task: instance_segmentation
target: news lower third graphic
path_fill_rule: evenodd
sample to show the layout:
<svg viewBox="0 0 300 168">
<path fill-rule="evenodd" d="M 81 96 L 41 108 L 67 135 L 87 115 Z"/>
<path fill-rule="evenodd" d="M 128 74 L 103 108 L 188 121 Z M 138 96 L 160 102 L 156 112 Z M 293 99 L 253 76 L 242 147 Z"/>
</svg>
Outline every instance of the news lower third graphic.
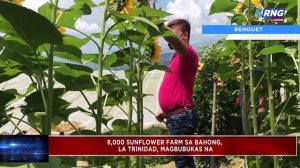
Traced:
<svg viewBox="0 0 300 168">
<path fill-rule="evenodd" d="M 4 135 L 0 137 L 0 162 L 48 162 L 49 156 L 176 156 L 180 155 L 197 156 L 223 156 L 232 155 L 255 156 L 297 156 L 297 140 L 296 136 L 48 136 L 41 135 L 33 136 L 29 135 L 25 136 L 18 135 L 8 136 Z"/>
<path fill-rule="evenodd" d="M 202 34 L 300 34 L 300 26 L 294 25 L 251 25 L 247 26 L 243 25 L 203 25 L 202 28 Z"/>
<path fill-rule="evenodd" d="M 51 136 L 49 139 L 49 155 L 52 156 L 126 156 L 176 156 L 180 155 L 197 156 L 220 156 L 235 155 L 252 156 L 256 155 L 267 156 L 297 156 L 297 138 L 294 136 Z M 78 148 L 74 148 L 75 145 Z"/>
<path fill-rule="evenodd" d="M 34 135 L 12 135 L 14 136 L 8 135 L 1 135 L 0 138 L 0 162 L 48 162 L 48 136 Z"/>
</svg>

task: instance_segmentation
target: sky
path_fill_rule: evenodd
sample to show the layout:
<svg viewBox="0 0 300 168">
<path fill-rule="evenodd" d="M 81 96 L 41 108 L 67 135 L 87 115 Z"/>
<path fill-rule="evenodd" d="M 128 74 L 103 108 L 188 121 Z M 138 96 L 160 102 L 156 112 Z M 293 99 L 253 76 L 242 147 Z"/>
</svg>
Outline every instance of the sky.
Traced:
<svg viewBox="0 0 300 168">
<path fill-rule="evenodd" d="M 156 8 L 161 8 L 166 11 L 174 15 L 168 17 L 167 20 L 171 20 L 181 18 L 189 20 L 191 24 L 191 35 L 190 44 L 195 48 L 197 48 L 204 45 L 208 45 L 221 39 L 226 37 L 223 35 L 202 35 L 201 32 L 202 31 L 201 26 L 205 24 L 206 25 L 222 25 L 228 22 L 226 14 L 216 14 L 209 16 L 208 15 L 211 5 L 214 0 L 157 0 Z M 100 25 L 99 25 L 102 11 L 98 9 L 93 9 L 93 15 L 88 16 L 84 16 L 76 22 L 76 28 L 85 32 L 88 34 L 98 32 L 100 31 Z M 49 0 L 25 0 L 23 6 L 37 11 L 39 7 L 43 4 Z M 59 0 L 59 7 L 64 8 L 68 8 L 74 3 L 73 0 Z M 166 41 L 165 43 L 163 39 L 160 39 L 160 43 L 163 49 L 163 53 L 172 52 L 168 49 Z M 83 47 L 83 50 L 96 51 L 96 47 L 91 44 L 87 44 L 87 45 Z M 94 2 L 99 3 L 104 0 L 94 0 Z"/>
</svg>

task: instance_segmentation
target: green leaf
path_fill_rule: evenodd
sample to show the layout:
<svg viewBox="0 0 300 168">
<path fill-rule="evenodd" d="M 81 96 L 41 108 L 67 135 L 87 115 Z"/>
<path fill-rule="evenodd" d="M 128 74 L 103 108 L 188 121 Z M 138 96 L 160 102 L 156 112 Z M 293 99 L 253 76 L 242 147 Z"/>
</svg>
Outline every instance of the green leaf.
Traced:
<svg viewBox="0 0 300 168">
<path fill-rule="evenodd" d="M 91 130 L 84 129 L 80 129 L 79 131 L 81 135 L 97 135 L 97 133 L 95 131 Z M 79 135 L 77 131 L 75 131 L 70 134 L 71 135 Z"/>
<path fill-rule="evenodd" d="M 0 39 L 1 42 L 0 43 L 2 43 L 11 50 L 15 52 L 17 52 L 21 54 L 32 55 L 33 55 L 33 52 L 31 48 L 21 39 L 17 37 L 7 37 L 2 40 Z"/>
<path fill-rule="evenodd" d="M 77 47 L 72 45 L 59 45 L 55 47 L 55 53 L 54 51 L 55 56 L 66 59 L 70 61 L 79 62 L 77 63 L 82 63 L 81 60 L 82 55 L 82 51 Z"/>
<path fill-rule="evenodd" d="M 147 24 L 148 25 L 152 27 L 158 31 L 159 31 L 159 30 L 158 26 L 153 23 L 149 20 L 145 18 L 136 16 L 133 16 L 134 20 L 136 21 L 140 21 Z"/>
<path fill-rule="evenodd" d="M 297 49 L 296 48 L 288 47 L 286 48 L 285 49 L 285 53 L 286 53 L 291 56 L 294 57 L 297 51 Z"/>
<path fill-rule="evenodd" d="M 51 156 L 50 158 L 49 156 L 49 162 L 45 163 L 34 163 L 32 164 L 34 165 L 29 167 L 39 168 L 41 167 L 46 168 L 62 167 L 61 164 L 61 159 L 58 157 Z M 30 166 L 26 166 L 28 167 Z"/>
<path fill-rule="evenodd" d="M 17 97 L 14 95 L 14 94 L 3 91 L 0 90 L 0 101 L 1 99 L 0 104 L 0 111 L 4 111 L 5 108 L 7 104 L 11 101 Z"/>
<path fill-rule="evenodd" d="M 218 72 L 220 76 L 221 80 L 223 80 L 224 81 L 229 79 L 235 76 L 235 69 L 234 65 L 233 65 L 229 63 L 224 63 L 222 64 L 221 64 L 219 68 L 219 72 Z"/>
<path fill-rule="evenodd" d="M 116 90 L 118 91 L 112 91 L 108 94 L 103 95 L 102 100 L 106 100 L 105 102 L 105 106 L 113 106 L 122 105 L 123 103 L 128 101 L 128 97 L 126 97 L 125 92 L 121 90 Z M 96 100 L 93 104 L 92 102 L 90 109 L 97 109 L 97 102 Z"/>
<path fill-rule="evenodd" d="M 2 115 L 2 117 L 0 114 L 0 127 L 2 127 L 8 123 L 9 121 L 6 117 Z M 1 162 L 0 164 L 1 166 Z"/>
<path fill-rule="evenodd" d="M 0 28 L 0 32 L 4 33 L 4 34 L 16 37 L 19 35 L 17 33 L 9 22 L 4 18 L 0 15 L 0 26 L 1 24 Z"/>
<path fill-rule="evenodd" d="M 125 32 L 120 35 L 122 39 L 127 39 L 137 44 L 142 44 L 144 40 L 145 34 L 132 30 L 126 30 Z"/>
<path fill-rule="evenodd" d="M 127 69 L 123 72 L 125 73 L 125 77 L 128 79 L 129 79 L 131 74 L 132 74 L 130 70 L 131 69 Z M 137 79 L 135 75 L 133 75 L 132 83 L 133 81 L 133 83 L 137 82 Z"/>
<path fill-rule="evenodd" d="M 115 52 L 110 55 L 106 56 L 103 61 L 103 67 L 106 68 L 117 67 L 127 64 L 129 61 L 129 48 L 124 48 L 126 49 L 119 50 Z"/>
<path fill-rule="evenodd" d="M 114 116 L 107 115 L 103 115 L 102 122 L 103 124 L 107 126 L 107 123 L 114 118 L 112 117 Z"/>
<path fill-rule="evenodd" d="M 110 11 L 111 14 L 119 20 L 122 20 L 120 21 L 125 20 L 123 21 L 128 20 L 132 20 L 133 19 L 130 15 L 126 14 L 122 14 L 119 12 L 114 11 Z"/>
<path fill-rule="evenodd" d="M 247 18 L 243 15 L 239 14 L 234 15 L 231 19 L 231 24 L 237 23 L 235 24 L 241 25 L 246 22 L 247 22 Z"/>
<path fill-rule="evenodd" d="M 47 2 L 40 7 L 39 8 L 38 10 L 39 14 L 40 14 L 45 17 L 49 20 L 52 20 L 52 13 L 53 5 L 51 3 Z"/>
<path fill-rule="evenodd" d="M 62 42 L 62 37 L 60 33 L 57 29 L 49 20 L 35 12 L 31 10 L 18 5 L 14 4 L 4 1 L 0 1 L 0 15 L 2 15 L 13 27 L 20 36 L 21 36 L 23 40 L 31 46 L 33 50 L 36 50 L 38 46 L 45 43 L 56 44 L 61 44 Z"/>
<path fill-rule="evenodd" d="M 97 5 L 91 0 L 75 0 L 75 3 L 84 3 L 90 6 L 91 7 L 96 7 Z"/>
<path fill-rule="evenodd" d="M 285 48 L 284 45 L 276 45 L 266 48 L 262 49 L 260 52 L 260 54 L 264 55 L 268 55 L 278 53 L 283 53 L 285 52 Z"/>
<path fill-rule="evenodd" d="M 167 66 L 160 64 L 156 62 L 157 63 L 152 64 L 146 63 L 142 63 L 141 66 L 143 70 L 144 71 L 148 71 L 157 70 L 164 71 L 169 73 L 173 73 L 172 72 Z"/>
<path fill-rule="evenodd" d="M 154 28 L 150 26 L 147 26 L 147 29 L 151 37 L 162 37 L 173 36 L 177 36 L 177 35 L 173 33 L 173 32 L 165 28 L 159 27 L 159 31 L 158 31 Z M 141 30 L 143 30 L 142 28 Z"/>
<path fill-rule="evenodd" d="M 94 37 L 99 39 L 101 34 L 102 33 L 92 33 L 91 35 Z"/>
<path fill-rule="evenodd" d="M 135 11 L 135 15 L 140 16 L 149 17 L 162 18 L 169 16 L 173 15 L 172 14 L 164 11 L 162 10 L 150 8 L 146 6 L 142 6 L 142 7 L 136 9 Z M 145 16 L 144 15 L 145 13 Z"/>
<path fill-rule="evenodd" d="M 17 69 L 15 69 L 5 68 L 3 72 L 2 73 L 1 70 L 0 69 L 1 74 L 0 75 L 0 83 L 7 81 L 16 77 L 23 72 Z"/>
<path fill-rule="evenodd" d="M 95 87 L 95 86 L 91 78 L 91 73 L 92 75 L 93 70 L 88 67 L 84 66 L 71 64 L 66 63 L 60 65 L 55 68 L 55 79 L 66 87 L 67 90 L 72 91 L 79 91 L 87 89 L 91 89 Z"/>
<path fill-rule="evenodd" d="M 83 64 L 86 64 L 90 62 L 97 64 L 98 64 L 98 54 L 83 54 L 82 56 L 82 60 Z"/>
<path fill-rule="evenodd" d="M 210 9 L 209 15 L 211 15 L 217 13 L 228 12 L 232 12 L 232 11 L 238 4 L 238 2 L 230 0 L 215 0 L 212 5 Z"/>
<path fill-rule="evenodd" d="M 8 89 L 6 90 L 5 91 L 5 92 L 10 93 L 16 96 L 17 99 L 19 99 L 22 95 L 18 93 L 18 90 L 16 89 Z"/>
<path fill-rule="evenodd" d="M 118 119 L 117 119 L 112 122 L 113 134 L 117 135 L 122 134 L 126 134 L 128 130 L 127 128 L 128 120 Z"/>
<path fill-rule="evenodd" d="M 236 48 L 238 48 L 235 42 L 236 41 L 230 40 L 222 40 L 223 43 L 226 48 L 238 49 Z"/>
<path fill-rule="evenodd" d="M 34 83 L 31 83 L 28 87 L 24 95 L 26 95 L 30 93 L 35 90 L 37 86 L 36 85 L 38 84 Z"/>
<path fill-rule="evenodd" d="M 37 69 L 33 63 L 27 58 L 22 55 L 21 55 L 17 53 L 15 53 L 11 51 L 7 48 L 5 48 L 5 49 L 2 53 L 2 55 L 1 53 L 2 58 L 6 58 L 14 61 L 24 66 L 29 70 L 32 72 L 36 72 L 36 68 Z"/>
<path fill-rule="evenodd" d="M 64 11 L 59 18 L 57 22 L 58 26 L 63 27 L 72 28 L 73 30 L 76 21 L 83 15 L 89 15 L 93 12 L 92 11 L 89 5 L 85 3 L 81 3 L 77 2 L 70 8 Z"/>
<path fill-rule="evenodd" d="M 297 99 L 297 94 L 295 94 L 293 95 L 286 100 L 282 102 L 274 109 L 275 113 L 276 116 L 280 114 L 281 112 L 286 113 L 292 115 L 299 115 L 300 109 L 300 103 Z"/>
<path fill-rule="evenodd" d="M 125 91 L 130 89 L 128 85 L 127 84 L 126 80 L 122 79 L 116 79 L 112 76 L 114 75 L 109 74 L 104 76 L 103 77 L 103 90 L 108 93 L 110 93 L 114 91 Z"/>
<path fill-rule="evenodd" d="M 81 38 L 83 39 L 70 35 L 68 35 L 66 34 L 63 39 L 64 46 L 65 45 L 72 45 L 78 47 L 76 48 L 80 48 L 84 45 L 86 44 L 91 40 L 88 38 Z"/>
<path fill-rule="evenodd" d="M 286 8 L 284 9 L 288 11 L 291 9 L 296 7 L 297 5 L 297 1 L 285 0 L 280 0 L 279 3 L 282 4 L 287 4 Z"/>
<path fill-rule="evenodd" d="M 17 76 L 22 73 L 21 66 L 17 63 L 7 60 L 0 59 L 0 83 L 7 81 Z"/>
<path fill-rule="evenodd" d="M 61 166 L 64 167 L 76 167 L 77 158 L 73 157 L 65 156 L 62 157 L 61 155 L 60 157 L 58 157 L 61 161 Z"/>
<path fill-rule="evenodd" d="M 98 6 L 104 6 L 105 5 L 105 1 L 103 1 L 99 3 Z"/>
<path fill-rule="evenodd" d="M 22 106 L 22 111 L 24 114 L 28 114 L 32 113 L 33 114 L 36 112 L 45 112 L 43 101 L 40 91 L 35 91 L 26 97 L 25 100 L 26 105 L 23 108 Z M 65 90 L 62 88 L 55 88 L 53 91 L 53 110 L 55 114 L 57 110 L 58 111 L 64 111 L 69 105 L 69 103 L 64 100 L 60 98 L 64 92 Z M 46 91 L 44 90 L 43 90 L 44 92 Z"/>
<path fill-rule="evenodd" d="M 32 164 L 18 163 L 9 163 L 1 162 L 0 165 L 0 167 L 5 168 L 9 167 L 20 168 L 28 168 L 28 165 L 32 166 Z"/>
</svg>

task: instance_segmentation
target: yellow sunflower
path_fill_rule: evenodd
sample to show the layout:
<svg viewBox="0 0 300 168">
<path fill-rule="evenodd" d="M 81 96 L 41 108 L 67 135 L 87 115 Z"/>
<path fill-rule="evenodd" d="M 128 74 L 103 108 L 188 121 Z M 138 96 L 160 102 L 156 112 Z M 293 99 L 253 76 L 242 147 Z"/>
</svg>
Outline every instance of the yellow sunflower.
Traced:
<svg viewBox="0 0 300 168">
<path fill-rule="evenodd" d="M 61 27 L 59 27 L 57 28 L 60 33 L 62 34 L 66 31 L 65 28 Z"/>
<path fill-rule="evenodd" d="M 260 0 L 251 0 L 252 4 L 257 8 L 263 8 L 263 7 Z"/>
<path fill-rule="evenodd" d="M 21 4 L 26 0 L 15 0 L 11 1 L 19 5 L 23 5 Z"/>
<path fill-rule="evenodd" d="M 236 14 L 240 14 L 241 10 L 243 6 L 242 2 L 241 4 L 240 2 L 234 10 Z"/>
<path fill-rule="evenodd" d="M 159 44 L 158 37 L 154 37 L 153 41 L 152 50 L 150 58 L 152 63 L 154 63 L 158 61 L 160 59 L 162 50 L 161 46 Z"/>
<path fill-rule="evenodd" d="M 127 1 L 123 7 L 122 6 L 121 13 L 131 14 L 129 15 L 134 14 L 134 0 L 127 0 Z"/>
<path fill-rule="evenodd" d="M 201 71 L 203 69 L 204 65 L 204 63 L 200 62 L 198 64 L 198 71 Z"/>
</svg>

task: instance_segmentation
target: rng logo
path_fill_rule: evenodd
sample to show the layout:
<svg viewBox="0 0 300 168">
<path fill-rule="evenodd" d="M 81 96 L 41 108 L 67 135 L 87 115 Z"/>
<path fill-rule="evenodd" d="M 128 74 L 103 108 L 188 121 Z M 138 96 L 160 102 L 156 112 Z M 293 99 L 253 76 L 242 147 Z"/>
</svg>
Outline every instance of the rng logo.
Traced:
<svg viewBox="0 0 300 168">
<path fill-rule="evenodd" d="M 263 9 L 262 16 L 264 18 L 273 18 L 284 17 L 285 15 L 285 10 L 280 8 L 281 9 L 270 9 L 266 8 L 268 9 Z"/>
<path fill-rule="evenodd" d="M 271 22 L 284 22 L 284 18 L 286 13 L 286 10 L 282 8 L 263 8 L 261 9 L 257 9 L 255 14 L 256 16 L 256 17 L 264 19 L 270 19 Z"/>
</svg>

